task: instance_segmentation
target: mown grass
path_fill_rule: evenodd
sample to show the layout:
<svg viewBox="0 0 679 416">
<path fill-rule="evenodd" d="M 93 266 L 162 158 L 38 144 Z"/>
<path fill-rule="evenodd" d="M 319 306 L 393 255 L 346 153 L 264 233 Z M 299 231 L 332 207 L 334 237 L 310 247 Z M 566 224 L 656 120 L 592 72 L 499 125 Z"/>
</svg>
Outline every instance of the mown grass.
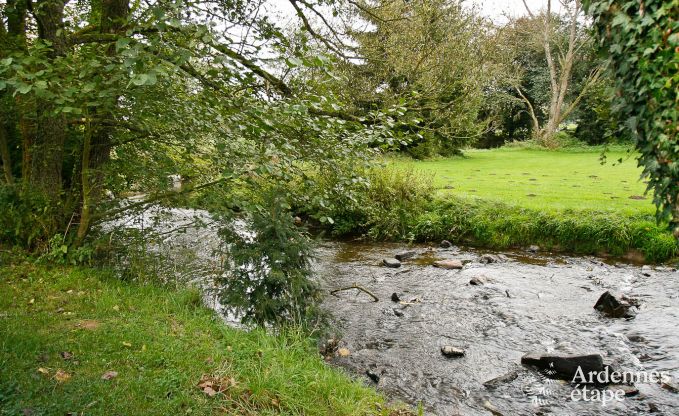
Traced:
<svg viewBox="0 0 679 416">
<path fill-rule="evenodd" d="M 538 209 L 584 209 L 613 212 L 631 215 L 638 214 L 653 214 L 655 209 L 650 196 L 644 196 L 645 184 L 640 181 L 641 169 L 637 167 L 635 156 L 620 148 L 606 152 L 606 164 L 600 164 L 601 148 L 583 148 L 555 151 L 519 148 L 501 148 L 489 150 L 467 150 L 464 157 L 418 161 L 402 158 L 390 159 L 388 163 L 397 168 L 411 168 L 426 174 L 431 174 L 433 184 L 440 194 L 499 201 L 516 206 Z"/>
<path fill-rule="evenodd" d="M 49 267 L 24 263 L 0 266 L 0 414 L 62 415 L 67 414 L 110 415 L 139 415 L 222 414 L 245 415 L 291 414 L 300 415 L 362 415 L 391 414 L 380 395 L 335 369 L 326 366 L 310 340 L 298 334 L 272 336 L 260 331 L 246 332 L 226 327 L 212 311 L 202 306 L 198 292 L 123 282 L 106 272 L 89 268 Z M 212 398 L 197 386 L 203 375 L 219 381 L 226 389 Z M 117 371 L 117 376 L 107 381 L 101 378 L 108 371 Z"/>
</svg>

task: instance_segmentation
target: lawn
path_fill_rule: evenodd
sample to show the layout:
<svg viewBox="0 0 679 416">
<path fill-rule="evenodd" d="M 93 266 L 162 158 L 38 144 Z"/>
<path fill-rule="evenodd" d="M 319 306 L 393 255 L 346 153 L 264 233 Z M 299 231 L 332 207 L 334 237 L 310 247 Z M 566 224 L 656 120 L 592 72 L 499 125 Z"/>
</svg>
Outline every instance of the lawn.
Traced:
<svg viewBox="0 0 679 416">
<path fill-rule="evenodd" d="M 601 164 L 601 150 L 580 150 L 552 151 L 515 148 L 501 148 L 490 150 L 467 150 L 464 157 L 419 161 L 404 159 L 394 159 L 389 161 L 398 167 L 411 167 L 426 174 L 432 174 L 435 187 L 443 194 L 450 193 L 461 196 L 497 200 L 529 208 L 543 209 L 547 208 L 560 209 L 590 209 L 619 212 L 625 214 L 653 214 L 654 208 L 651 197 L 644 195 L 646 185 L 639 180 L 641 169 L 637 167 L 635 158 L 623 150 L 610 151 L 606 153 L 607 163 Z M 622 157 L 622 163 L 617 162 Z"/>
<path fill-rule="evenodd" d="M 63 415 L 67 414 L 108 415 L 210 415 L 214 414 L 245 415 L 293 414 L 318 415 L 341 415 L 406 414 L 385 409 L 383 399 L 374 391 L 324 363 L 312 342 L 300 335 L 272 336 L 260 331 L 245 332 L 227 327 L 216 314 L 202 306 L 198 292 L 121 281 L 109 273 L 87 268 L 41 266 L 27 263 L 0 266 L 0 415 Z"/>
</svg>

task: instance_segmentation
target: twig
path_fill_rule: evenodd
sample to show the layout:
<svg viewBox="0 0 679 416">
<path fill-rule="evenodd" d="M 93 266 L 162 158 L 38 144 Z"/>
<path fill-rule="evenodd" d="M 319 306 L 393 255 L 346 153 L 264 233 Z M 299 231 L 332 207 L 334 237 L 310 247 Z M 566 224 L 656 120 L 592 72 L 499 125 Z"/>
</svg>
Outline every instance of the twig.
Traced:
<svg viewBox="0 0 679 416">
<path fill-rule="evenodd" d="M 330 291 L 330 295 L 331 294 L 336 296 L 336 293 L 342 291 L 350 290 L 352 289 L 356 289 L 365 293 L 371 297 L 372 297 L 374 302 L 378 302 L 379 298 L 373 294 L 373 293 L 366 289 L 361 286 L 354 284 L 354 285 L 342 288 L 337 289 Z"/>
</svg>

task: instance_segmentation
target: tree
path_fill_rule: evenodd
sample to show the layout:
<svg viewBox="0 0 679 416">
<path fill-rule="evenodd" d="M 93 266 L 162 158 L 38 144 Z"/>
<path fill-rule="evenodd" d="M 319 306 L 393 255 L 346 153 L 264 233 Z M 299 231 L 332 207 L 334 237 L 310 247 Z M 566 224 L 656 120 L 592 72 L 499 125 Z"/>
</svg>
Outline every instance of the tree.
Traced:
<svg viewBox="0 0 679 416">
<path fill-rule="evenodd" d="M 648 178 L 648 189 L 653 191 L 659 221 L 669 219 L 675 236 L 679 238 L 679 141 L 677 137 L 679 113 L 678 109 L 679 73 L 678 69 L 679 47 L 679 23 L 677 19 L 677 1 L 648 0 L 643 2 L 628 0 L 588 0 L 586 4 L 587 12 L 594 18 L 594 25 L 602 54 L 608 58 L 608 70 L 615 78 L 614 109 L 619 116 L 620 126 L 632 134 L 640 154 L 639 165 L 643 167 L 643 177 Z"/>
<path fill-rule="evenodd" d="M 348 13 L 350 24 L 345 30 L 354 42 L 357 59 L 347 60 L 343 66 L 346 81 L 338 91 L 358 111 L 385 109 L 397 105 L 404 106 L 406 123 L 404 134 L 411 143 L 407 148 L 415 155 L 426 156 L 436 153 L 452 153 L 464 145 L 475 140 L 487 126 L 487 122 L 479 117 L 484 100 L 483 89 L 495 75 L 487 57 L 490 52 L 487 35 L 490 26 L 456 0 L 420 0 L 407 2 L 391 0 L 349 2 L 354 6 Z"/>
<path fill-rule="evenodd" d="M 303 160 L 332 165 L 333 154 L 350 155 L 365 147 L 380 120 L 377 114 L 369 122 L 342 110 L 333 98 L 302 87 L 277 69 L 284 66 L 327 66 L 329 62 L 306 55 L 309 50 L 291 50 L 288 40 L 260 9 L 262 3 L 239 0 L 132 4 L 127 0 L 87 1 L 72 5 L 68 0 L 11 0 L 2 7 L 0 85 L 3 118 L 0 122 L 0 153 L 4 185 L 16 198 L 11 205 L 23 204 L 36 218 L 35 227 L 24 226 L 14 234 L 29 235 L 32 245 L 60 234 L 79 246 L 87 237 L 92 225 L 132 207 L 173 196 L 167 189 L 167 176 L 181 171 L 192 177 L 192 184 L 185 191 L 217 183 L 253 183 L 258 175 L 286 176 Z M 132 190 L 146 192 L 149 200 L 121 207 L 103 197 L 107 191 L 117 193 Z M 305 1 L 308 11 L 325 2 Z M 14 230 L 13 219 L 7 218 L 8 228 Z"/>
<path fill-rule="evenodd" d="M 516 20 L 505 29 L 504 48 L 508 56 L 509 66 L 514 72 L 512 86 L 518 96 L 523 102 L 531 119 L 533 137 L 546 146 L 554 146 L 553 137 L 559 126 L 575 110 L 585 94 L 599 79 L 601 71 L 596 65 L 577 79 L 573 79 L 575 70 L 580 62 L 590 61 L 587 54 L 591 51 L 589 36 L 580 22 L 583 18 L 581 0 L 563 1 L 562 5 L 566 11 L 566 20 L 553 13 L 551 0 L 547 0 L 547 8 L 539 14 L 534 13 L 523 1 L 529 17 Z M 537 96 L 534 90 L 532 96 L 524 84 L 527 77 L 530 83 L 537 82 L 544 97 Z M 543 77 L 534 76 L 542 61 L 546 70 Z M 546 85 L 539 85 L 543 79 Z"/>
</svg>

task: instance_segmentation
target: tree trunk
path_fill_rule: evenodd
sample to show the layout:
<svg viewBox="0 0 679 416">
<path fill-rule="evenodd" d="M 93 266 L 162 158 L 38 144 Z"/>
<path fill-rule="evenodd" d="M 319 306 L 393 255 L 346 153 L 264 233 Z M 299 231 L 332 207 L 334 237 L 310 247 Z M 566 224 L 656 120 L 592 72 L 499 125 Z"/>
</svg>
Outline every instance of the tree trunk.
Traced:
<svg viewBox="0 0 679 416">
<path fill-rule="evenodd" d="M 14 183 L 14 179 L 12 171 L 12 164 L 9 150 L 8 141 L 9 134 L 8 134 L 6 125 L 4 120 L 3 114 L 0 113 L 0 157 L 3 169 L 4 177 L 5 181 L 10 185 Z"/>
<path fill-rule="evenodd" d="M 67 124 L 64 116 L 55 114 L 56 106 L 48 100 L 37 99 L 37 133 L 35 139 L 30 148 L 30 155 L 31 161 L 29 179 L 31 186 L 47 195 L 53 204 L 57 203 L 62 187 L 62 170 L 64 147 L 67 134 Z M 38 23 L 39 38 L 51 42 L 52 49 L 47 56 L 53 60 L 64 53 L 66 45 L 63 33 L 63 13 L 64 3 L 59 0 L 41 0 L 36 3 L 33 12 Z"/>
<path fill-rule="evenodd" d="M 105 175 L 103 168 L 110 159 L 110 154 L 112 147 L 112 134 L 110 127 L 100 124 L 88 125 L 83 147 L 83 152 L 81 169 L 82 193 L 82 202 L 79 226 L 77 231 L 75 244 L 80 245 L 89 232 L 92 215 L 92 211 L 101 200 L 104 189 Z M 129 11 L 129 0 L 103 0 L 102 5 L 100 29 L 101 33 L 116 34 L 125 26 Z M 113 119 L 113 114 L 106 110 L 93 109 L 94 118 L 98 120 Z M 115 46 L 111 44 L 105 53 L 112 58 L 116 53 Z M 119 97 L 114 97 L 106 108 L 115 108 Z"/>
</svg>

